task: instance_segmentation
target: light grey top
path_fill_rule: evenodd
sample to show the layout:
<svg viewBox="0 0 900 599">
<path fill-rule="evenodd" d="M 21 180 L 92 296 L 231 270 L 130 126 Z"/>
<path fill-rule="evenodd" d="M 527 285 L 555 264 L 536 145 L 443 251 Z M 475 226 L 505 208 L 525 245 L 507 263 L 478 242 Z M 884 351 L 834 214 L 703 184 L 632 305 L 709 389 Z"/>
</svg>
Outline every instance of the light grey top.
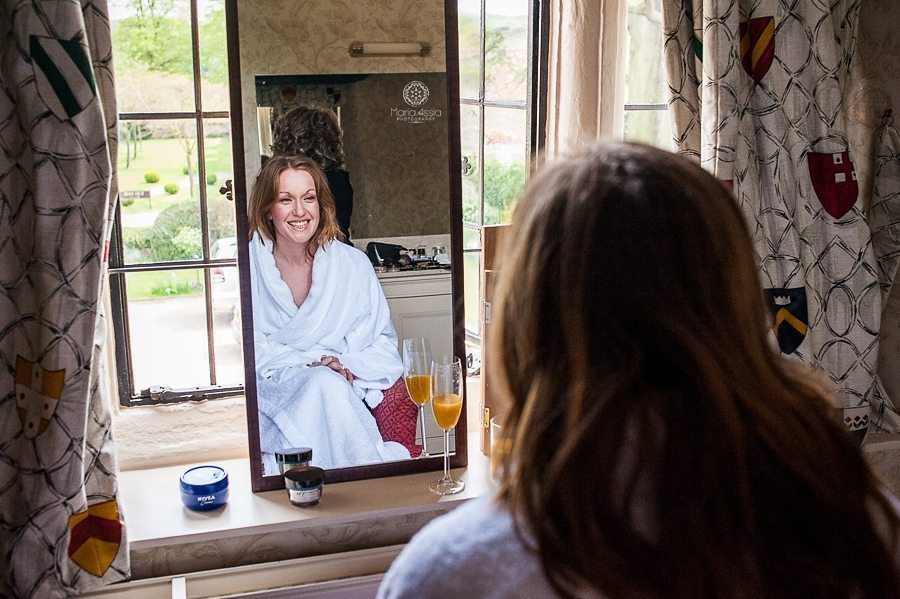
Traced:
<svg viewBox="0 0 900 599">
<path fill-rule="evenodd" d="M 472 597 L 496 599 L 542 598 L 557 597 L 544 575 L 538 558 L 524 547 L 514 531 L 512 517 L 489 497 L 482 497 L 468 502 L 430 523 L 416 534 L 393 563 L 382 582 L 377 595 L 381 599 L 447 597 Z"/>
<path fill-rule="evenodd" d="M 482 497 L 468 502 L 430 523 L 416 534 L 393 563 L 384 578 L 377 594 L 378 599 L 456 597 L 485 599 L 554 598 L 559 597 L 545 577 L 537 556 L 527 551 L 516 534 L 510 514 L 489 497 Z M 900 516 L 900 501 L 885 487 L 884 492 L 895 512 Z M 876 515 L 876 529 L 882 532 L 889 545 L 887 521 Z M 900 530 L 894 541 L 895 563 L 900 564 Z M 591 597 L 601 597 L 598 593 L 588 592 Z"/>
</svg>

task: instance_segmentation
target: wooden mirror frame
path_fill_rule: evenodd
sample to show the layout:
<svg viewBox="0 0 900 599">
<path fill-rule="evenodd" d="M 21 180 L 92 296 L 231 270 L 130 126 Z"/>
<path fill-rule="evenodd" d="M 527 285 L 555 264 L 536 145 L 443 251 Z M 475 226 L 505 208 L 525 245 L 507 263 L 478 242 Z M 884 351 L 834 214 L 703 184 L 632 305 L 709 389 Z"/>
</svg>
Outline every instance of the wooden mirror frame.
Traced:
<svg viewBox="0 0 900 599">
<path fill-rule="evenodd" d="M 447 114 L 450 229 L 451 245 L 451 283 L 453 342 L 453 353 L 465 364 L 462 229 L 461 153 L 459 95 L 458 32 L 456 0 L 444 0 L 445 60 L 447 83 Z M 250 298 L 249 243 L 237 243 L 241 310 L 246 402 L 252 491 L 257 492 L 285 489 L 281 475 L 264 476 L 260 447 L 252 308 Z M 238 13 L 236 0 L 225 0 L 231 129 L 234 172 L 232 191 L 236 214 L 236 234 L 238 239 L 248 239 L 247 197 L 247 175 L 244 162 L 244 128 L 242 104 Z M 369 464 L 359 466 L 326 470 L 326 483 L 330 483 L 441 470 L 443 466 L 443 455 L 430 457 Z M 452 468 L 465 467 L 468 462 L 466 417 L 470 400 L 465 392 L 462 415 L 455 429 L 455 452 L 449 457 Z"/>
</svg>

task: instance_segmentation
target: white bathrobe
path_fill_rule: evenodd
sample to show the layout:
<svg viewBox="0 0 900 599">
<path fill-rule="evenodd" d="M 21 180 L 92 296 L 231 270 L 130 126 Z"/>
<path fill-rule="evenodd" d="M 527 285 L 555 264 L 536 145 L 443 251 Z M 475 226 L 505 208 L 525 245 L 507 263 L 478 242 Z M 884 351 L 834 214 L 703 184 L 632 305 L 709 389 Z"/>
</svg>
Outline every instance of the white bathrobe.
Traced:
<svg viewBox="0 0 900 599">
<path fill-rule="evenodd" d="M 313 448 L 313 464 L 325 468 L 336 468 L 382 461 L 409 458 L 409 452 L 399 443 L 383 441 L 368 407 L 373 408 L 383 400 L 382 390 L 389 388 L 402 374 L 402 364 L 397 348 L 397 337 L 383 291 L 367 257 L 357 249 L 336 241 L 319 248 L 314 257 L 311 286 L 307 297 L 298 309 L 294 303 L 290 289 L 282 279 L 272 254 L 272 242 L 255 236 L 250 245 L 251 282 L 260 436 L 266 475 L 277 473 L 273 452 L 283 448 L 306 446 Z M 307 366 L 325 355 L 335 356 L 356 377 L 351 385 L 342 375 L 325 366 Z"/>
</svg>

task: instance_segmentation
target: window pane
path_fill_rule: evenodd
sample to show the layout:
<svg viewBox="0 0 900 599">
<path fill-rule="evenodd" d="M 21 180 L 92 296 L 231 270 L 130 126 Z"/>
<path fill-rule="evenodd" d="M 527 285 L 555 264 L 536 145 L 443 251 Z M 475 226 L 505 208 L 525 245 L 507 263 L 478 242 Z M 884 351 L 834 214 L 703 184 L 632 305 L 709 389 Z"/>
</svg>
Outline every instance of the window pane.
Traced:
<svg viewBox="0 0 900 599">
<path fill-rule="evenodd" d="M 463 250 L 481 250 L 481 229 L 464 226 L 463 229 Z"/>
<path fill-rule="evenodd" d="M 663 56 L 663 43 L 660 0 L 629 0 L 628 4 L 627 25 L 628 49 L 626 73 L 626 104 L 642 104 L 663 103 L 667 102 Z"/>
<path fill-rule="evenodd" d="M 479 106 L 461 105 L 461 148 L 463 164 L 462 169 L 462 192 L 463 218 L 464 222 L 480 223 L 481 213 L 480 193 L 479 152 L 480 127 L 479 120 Z"/>
<path fill-rule="evenodd" d="M 228 119 L 206 119 L 204 123 L 204 140 L 206 183 L 206 190 L 209 226 L 209 241 L 211 248 L 219 238 L 235 238 L 235 226 L 234 203 L 219 192 L 227 180 L 232 179 L 232 150 L 229 123 Z M 211 251 L 211 257 L 216 258 L 215 254 Z M 235 256 L 222 256 L 234 259 Z"/>
<path fill-rule="evenodd" d="M 224 0 L 207 0 L 199 3 L 199 41 L 200 63 L 202 106 L 204 111 L 227 111 L 229 107 L 226 36 Z"/>
<path fill-rule="evenodd" d="M 667 150 L 673 150 L 672 135 L 667 110 L 629 110 L 625 112 L 624 127 L 624 139 L 631 141 L 639 141 L 648 143 Z"/>
<path fill-rule="evenodd" d="M 458 4 L 459 63 L 460 91 L 461 98 L 474 99 L 479 99 L 480 61 L 480 0 L 460 0 Z"/>
<path fill-rule="evenodd" d="M 525 101 L 527 94 L 526 82 L 528 59 L 528 24 L 527 20 L 528 4 L 527 0 L 485 0 L 486 13 L 485 22 L 486 35 L 485 46 L 485 99 L 497 100 Z"/>
<path fill-rule="evenodd" d="M 465 252 L 463 256 L 464 278 L 464 294 L 465 328 L 469 331 L 475 334 L 480 334 L 480 300 L 481 296 L 480 281 L 480 266 L 481 254 L 479 250 L 474 252 Z"/>
<path fill-rule="evenodd" d="M 524 186 L 526 175 L 527 148 L 526 141 L 526 111 L 521 109 L 485 107 L 484 160 L 484 224 L 500 224 L 510 222 L 514 205 Z"/>
<path fill-rule="evenodd" d="M 243 372 L 241 326 L 238 271 L 236 267 L 213 267 L 211 271 L 215 353 L 217 385 L 243 384 Z M 232 247 L 236 247 L 232 242 Z"/>
<path fill-rule="evenodd" d="M 131 338 L 132 362 L 136 392 L 153 385 L 184 387 L 210 384 L 203 277 L 201 269 L 188 270 L 130 273 L 126 275 L 126 291 L 128 300 L 128 316 Z"/>
<path fill-rule="evenodd" d="M 118 110 L 122 112 L 156 112 L 191 111 L 195 110 L 190 25 L 190 5 L 188 0 L 172 0 L 166 3 L 155 2 L 151 11 L 142 3 L 115 0 L 110 7 L 110 13 Z"/>
<path fill-rule="evenodd" d="M 202 256 L 199 208 L 199 191 L 187 174 L 196 171 L 197 160 L 196 131 L 194 120 L 166 120 L 162 121 L 120 121 L 118 161 L 118 176 L 122 213 L 122 230 L 124 242 L 124 262 L 139 263 L 197 259 Z"/>
</svg>

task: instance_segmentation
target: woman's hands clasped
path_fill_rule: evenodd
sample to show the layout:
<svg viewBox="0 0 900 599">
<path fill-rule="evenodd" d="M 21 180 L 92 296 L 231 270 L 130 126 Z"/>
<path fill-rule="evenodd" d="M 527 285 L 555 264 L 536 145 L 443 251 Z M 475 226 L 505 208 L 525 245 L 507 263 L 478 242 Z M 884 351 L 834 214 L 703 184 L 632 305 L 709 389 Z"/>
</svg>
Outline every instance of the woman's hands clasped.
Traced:
<svg viewBox="0 0 900 599">
<path fill-rule="evenodd" d="M 345 377 L 348 382 L 352 383 L 355 377 L 349 370 L 343 366 L 337 357 L 333 356 L 323 355 L 319 361 L 313 362 L 308 365 L 309 367 L 324 366 L 330 368 Z"/>
</svg>

